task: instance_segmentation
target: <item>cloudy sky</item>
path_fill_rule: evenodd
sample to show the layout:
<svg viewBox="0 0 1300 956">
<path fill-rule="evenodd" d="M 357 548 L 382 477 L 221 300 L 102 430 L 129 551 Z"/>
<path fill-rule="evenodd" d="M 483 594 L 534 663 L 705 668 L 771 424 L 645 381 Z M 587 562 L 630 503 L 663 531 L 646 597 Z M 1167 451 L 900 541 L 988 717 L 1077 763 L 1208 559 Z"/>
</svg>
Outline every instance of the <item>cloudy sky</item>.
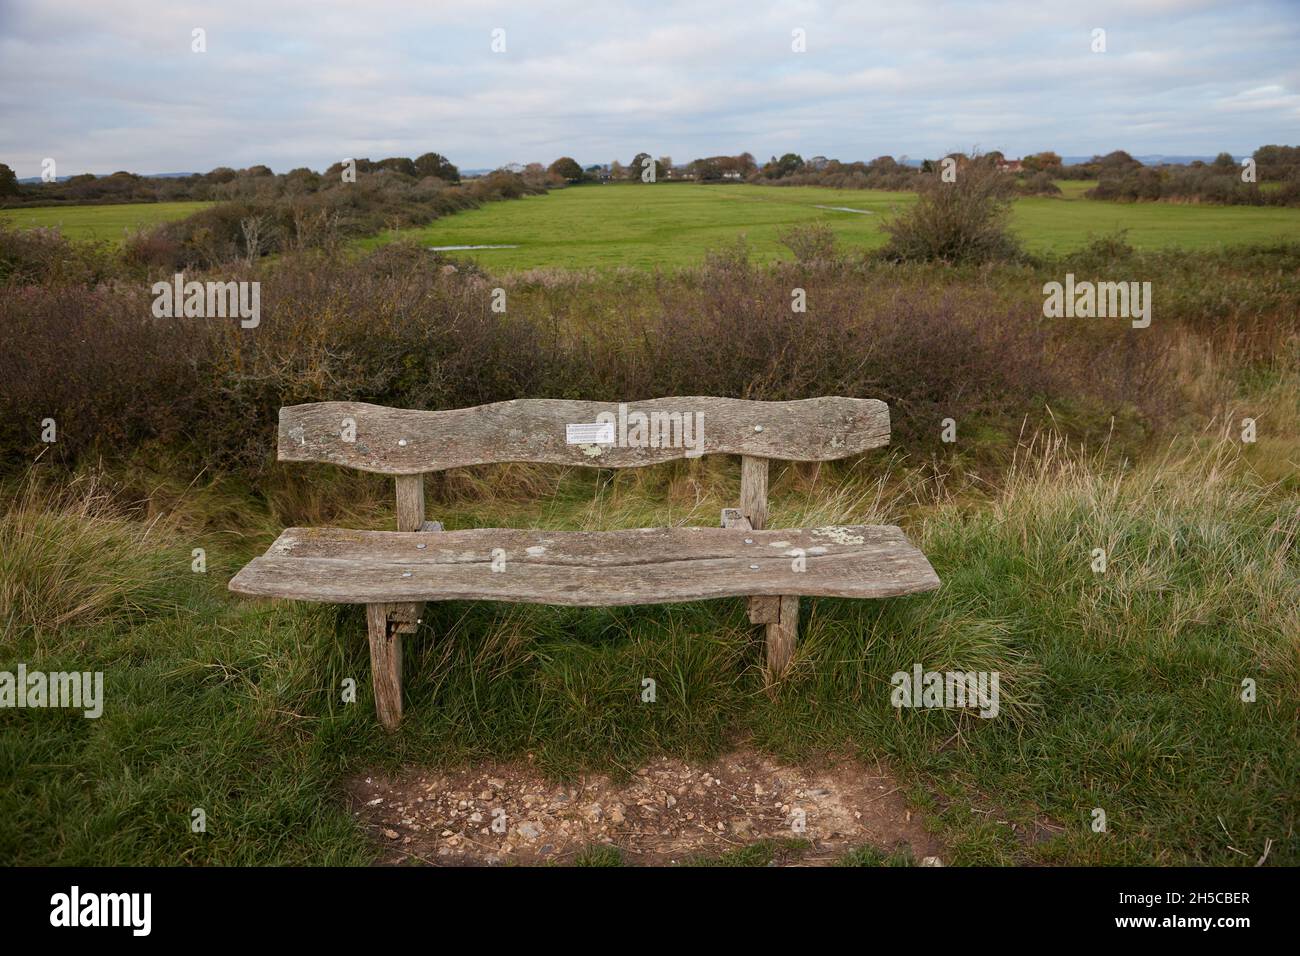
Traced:
<svg viewBox="0 0 1300 956">
<path fill-rule="evenodd" d="M 750 151 L 761 159 L 787 151 L 855 160 L 886 154 L 922 157 L 975 146 L 1016 155 L 1046 148 L 1077 156 L 1123 148 L 1137 154 L 1245 154 L 1267 143 L 1300 144 L 1300 0 L 1121 0 L 1117 2 L 792 2 L 673 0 L 554 2 L 335 0 L 0 0 L 0 158 L 24 177 L 39 175 L 42 157 L 55 157 L 59 173 L 205 171 L 219 165 L 323 168 L 338 159 L 443 152 L 464 169 L 573 156 L 585 165 L 646 151 L 682 162 L 704 155 Z M 206 31 L 206 53 L 192 52 L 194 29 Z M 1105 52 L 1092 52 L 1097 28 L 1105 31 Z M 504 31 L 504 52 L 491 49 L 496 30 Z M 804 31 L 806 52 L 795 52 L 795 30 Z"/>
</svg>

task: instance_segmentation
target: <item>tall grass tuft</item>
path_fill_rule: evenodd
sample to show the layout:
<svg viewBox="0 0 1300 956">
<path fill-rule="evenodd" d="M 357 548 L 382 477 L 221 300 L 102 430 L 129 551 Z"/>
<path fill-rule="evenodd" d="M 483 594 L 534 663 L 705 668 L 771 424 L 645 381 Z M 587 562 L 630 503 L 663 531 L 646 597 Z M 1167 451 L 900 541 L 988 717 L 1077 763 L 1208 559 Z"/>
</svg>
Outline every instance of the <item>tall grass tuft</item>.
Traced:
<svg viewBox="0 0 1300 956">
<path fill-rule="evenodd" d="M 143 522 L 125 517 L 108 489 L 95 477 L 81 477 L 60 488 L 43 483 L 30 472 L 8 508 L 0 516 L 0 624 L 6 637 L 23 632 L 46 633 L 69 626 L 107 624 L 159 606 L 164 602 L 167 582 L 179 573 L 189 573 L 188 558 L 178 557 L 166 542 L 166 525 L 161 518 Z"/>
</svg>

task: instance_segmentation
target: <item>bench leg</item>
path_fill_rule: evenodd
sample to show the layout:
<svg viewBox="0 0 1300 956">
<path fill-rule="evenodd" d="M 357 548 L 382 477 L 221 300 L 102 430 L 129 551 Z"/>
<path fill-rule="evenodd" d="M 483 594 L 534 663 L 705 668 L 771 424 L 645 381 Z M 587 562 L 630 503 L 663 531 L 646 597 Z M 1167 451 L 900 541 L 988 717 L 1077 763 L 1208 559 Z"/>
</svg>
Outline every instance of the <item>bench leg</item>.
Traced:
<svg viewBox="0 0 1300 956">
<path fill-rule="evenodd" d="M 375 699 L 378 718 L 381 724 L 390 731 L 398 727 L 402 714 L 402 655 L 401 650 L 402 638 L 394 623 L 390 621 L 390 605 L 384 603 L 366 604 L 366 611 Z"/>
<path fill-rule="evenodd" d="M 767 679 L 769 683 L 779 680 L 784 674 L 792 657 L 796 640 L 799 609 L 799 596 L 782 595 L 779 599 L 779 617 L 775 622 L 766 623 L 766 647 Z"/>
</svg>

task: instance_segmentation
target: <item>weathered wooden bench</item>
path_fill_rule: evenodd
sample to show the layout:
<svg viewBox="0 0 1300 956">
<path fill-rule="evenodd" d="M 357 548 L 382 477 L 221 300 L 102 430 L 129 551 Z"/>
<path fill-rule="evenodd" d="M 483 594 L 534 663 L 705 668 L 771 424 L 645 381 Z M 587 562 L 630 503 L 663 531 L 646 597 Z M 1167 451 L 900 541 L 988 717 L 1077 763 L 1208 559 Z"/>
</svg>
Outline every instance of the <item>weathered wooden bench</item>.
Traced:
<svg viewBox="0 0 1300 956">
<path fill-rule="evenodd" d="M 633 605 L 747 596 L 749 621 L 765 626 L 768 680 L 780 678 L 794 651 L 800 596 L 876 598 L 933 590 L 940 582 L 925 556 L 894 526 L 844 526 L 767 530 L 768 460 L 821 461 L 845 458 L 889 442 L 889 409 L 880 401 L 829 397 L 782 403 L 687 396 L 620 405 L 566 400 L 519 400 L 448 411 L 399 410 L 364 403 L 326 402 L 281 408 L 278 435 L 278 460 L 327 463 L 396 476 L 397 532 L 291 527 L 233 578 L 228 587 L 239 594 L 366 605 L 376 708 L 382 725 L 395 729 L 402 714 L 401 642 L 420 622 L 424 602 L 434 600 L 495 600 L 579 606 Z M 719 528 L 677 527 L 586 532 L 498 529 L 444 531 L 440 523 L 425 520 L 424 472 L 491 463 L 526 462 L 609 468 L 636 467 L 717 452 L 741 455 L 740 508 L 723 510 Z"/>
</svg>

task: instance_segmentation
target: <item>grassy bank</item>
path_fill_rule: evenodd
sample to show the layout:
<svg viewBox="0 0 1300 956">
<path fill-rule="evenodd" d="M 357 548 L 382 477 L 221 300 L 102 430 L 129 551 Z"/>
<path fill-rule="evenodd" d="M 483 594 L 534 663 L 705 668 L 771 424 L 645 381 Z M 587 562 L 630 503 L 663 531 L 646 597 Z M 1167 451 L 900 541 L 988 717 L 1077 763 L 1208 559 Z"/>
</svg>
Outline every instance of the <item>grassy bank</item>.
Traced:
<svg viewBox="0 0 1300 956">
<path fill-rule="evenodd" d="M 344 809 L 337 783 L 348 771 L 532 756 L 551 775 L 628 771 L 656 754 L 708 759 L 739 739 L 800 762 L 843 753 L 887 758 L 908 782 L 915 805 L 958 848 L 955 863 L 1253 863 L 1272 840 L 1271 862 L 1296 864 L 1295 650 L 1300 493 L 1263 482 L 1231 443 L 1189 451 L 1124 472 L 1045 442 L 1026 450 L 1000 490 L 985 501 L 954 500 L 881 465 L 829 477 L 787 468 L 776 481 L 773 523 L 899 520 L 930 556 L 945 585 L 933 595 L 883 602 L 808 600 L 794 668 L 774 700 L 761 692 L 760 647 L 739 600 L 596 611 L 458 602 L 430 606 L 422 631 L 407 643 L 407 717 L 399 736 L 383 735 L 373 718 L 363 620 L 356 609 L 233 600 L 224 581 L 286 522 L 308 519 L 325 503 L 350 525 L 389 527 L 385 482 L 358 477 L 315 488 L 306 474 L 258 508 L 227 482 L 182 489 L 161 481 L 155 507 L 175 496 L 168 523 L 100 518 L 88 526 L 75 495 L 58 510 L 27 497 L 3 518 L 8 585 L 4 665 L 105 671 L 107 707 L 97 721 L 58 711 L 0 712 L 0 858 L 16 863 L 361 863 L 371 851 Z M 710 523 L 738 495 L 735 463 L 707 462 L 654 469 L 604 485 L 603 478 L 526 468 L 455 477 L 436 494 L 430 510 L 451 528 L 508 523 L 570 529 Z M 1002 713 L 993 721 L 947 711 L 895 711 L 889 704 L 889 675 L 920 661 L 929 669 L 999 670 Z M 38 584 L 54 554 L 11 546 L 36 536 L 52 546 L 93 542 L 98 574 L 74 617 Z M 1027 846 L 1018 835 L 1043 818 L 1065 827 L 1053 841 Z M 646 674 L 661 688 L 653 707 L 637 697 Z M 1110 549 L 1106 573 L 1090 570 L 1092 548 Z M 207 549 L 207 574 L 191 573 L 192 548 Z M 191 809 L 206 810 L 208 833 L 190 833 Z M 357 704 L 340 703 L 345 678 L 361 688 Z M 1242 678 L 1257 681 L 1258 701 L 1241 702 Z M 1106 810 L 1108 833 L 1090 829 L 1093 808 Z"/>
</svg>

